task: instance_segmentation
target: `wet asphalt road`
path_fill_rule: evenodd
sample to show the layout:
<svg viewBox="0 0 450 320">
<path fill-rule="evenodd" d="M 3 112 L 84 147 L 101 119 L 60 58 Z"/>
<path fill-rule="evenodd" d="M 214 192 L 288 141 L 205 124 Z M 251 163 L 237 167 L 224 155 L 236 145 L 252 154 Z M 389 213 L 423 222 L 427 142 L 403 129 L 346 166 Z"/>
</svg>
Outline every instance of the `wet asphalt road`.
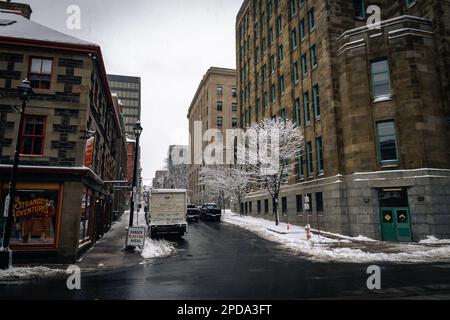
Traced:
<svg viewBox="0 0 450 320">
<path fill-rule="evenodd" d="M 171 257 L 156 259 L 145 265 L 140 265 L 132 268 L 96 274 L 82 274 L 82 290 L 68 291 L 65 279 L 56 279 L 17 283 L 0 283 L 0 299 L 157 299 L 184 300 L 199 299 L 203 300 L 216 299 L 238 300 L 259 299 L 314 299 L 321 298 L 330 299 L 415 298 L 450 299 L 450 265 L 382 265 L 382 291 L 369 291 L 366 286 L 368 265 L 313 263 L 279 245 L 264 240 L 251 233 L 236 227 L 222 223 L 201 223 L 190 225 L 189 232 L 184 241 L 177 243 L 177 253 Z"/>
</svg>

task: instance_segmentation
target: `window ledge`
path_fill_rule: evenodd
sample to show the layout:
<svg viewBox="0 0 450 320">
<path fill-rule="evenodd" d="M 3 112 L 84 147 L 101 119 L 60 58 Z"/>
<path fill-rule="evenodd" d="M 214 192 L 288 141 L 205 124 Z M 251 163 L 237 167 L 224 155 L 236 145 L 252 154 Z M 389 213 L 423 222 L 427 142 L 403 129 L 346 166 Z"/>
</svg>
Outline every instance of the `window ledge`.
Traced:
<svg viewBox="0 0 450 320">
<path fill-rule="evenodd" d="M 393 163 L 389 164 L 382 164 L 381 168 L 384 169 L 398 168 L 399 166 L 399 164 L 397 163 Z"/>
<path fill-rule="evenodd" d="M 390 101 L 394 100 L 392 98 L 392 96 L 386 96 L 382 97 L 379 97 L 373 100 L 373 103 L 385 102 L 386 101 Z"/>
<path fill-rule="evenodd" d="M 325 175 L 324 172 L 322 172 L 318 174 L 317 177 L 323 177 Z"/>
</svg>

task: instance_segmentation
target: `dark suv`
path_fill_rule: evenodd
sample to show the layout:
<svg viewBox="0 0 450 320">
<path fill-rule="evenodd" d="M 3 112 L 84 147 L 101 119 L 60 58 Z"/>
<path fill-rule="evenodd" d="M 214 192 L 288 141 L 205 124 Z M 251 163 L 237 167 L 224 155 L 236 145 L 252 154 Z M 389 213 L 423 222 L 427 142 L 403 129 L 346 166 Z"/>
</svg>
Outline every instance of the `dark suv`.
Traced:
<svg viewBox="0 0 450 320">
<path fill-rule="evenodd" d="M 194 222 L 192 221 L 198 222 L 200 215 L 200 210 L 197 206 L 189 204 L 187 206 L 187 221 L 190 222 Z"/>
<path fill-rule="evenodd" d="M 209 219 L 219 221 L 221 220 L 221 209 L 219 209 L 217 205 L 213 203 L 206 203 L 208 204 L 204 204 L 201 208 L 201 218 L 204 219 Z"/>
</svg>

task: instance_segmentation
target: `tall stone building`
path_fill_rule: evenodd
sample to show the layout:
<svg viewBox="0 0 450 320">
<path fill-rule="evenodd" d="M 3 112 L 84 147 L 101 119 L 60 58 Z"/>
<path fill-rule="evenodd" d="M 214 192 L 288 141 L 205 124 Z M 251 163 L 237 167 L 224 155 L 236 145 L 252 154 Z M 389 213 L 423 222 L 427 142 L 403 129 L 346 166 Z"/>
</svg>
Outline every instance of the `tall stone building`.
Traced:
<svg viewBox="0 0 450 320">
<path fill-rule="evenodd" d="M 237 106 L 236 71 L 231 69 L 211 67 L 204 76 L 199 85 L 188 111 L 189 129 L 190 136 L 189 147 L 191 163 L 188 170 L 188 192 L 191 203 L 199 205 L 204 203 L 216 201 L 215 196 L 211 194 L 206 186 L 202 184 L 200 173 L 202 166 L 209 163 L 204 162 L 204 155 L 205 147 L 212 142 L 222 143 L 225 150 L 226 140 L 226 130 L 238 127 Z M 210 129 L 220 131 L 224 140 L 220 142 L 216 137 L 205 133 L 209 132 L 214 135 L 214 132 Z M 225 152 L 224 150 L 221 163 L 225 163 Z M 208 156 L 220 157 L 219 154 Z"/>
<path fill-rule="evenodd" d="M 19 126 L 19 114 L 11 106 L 20 104 L 17 87 L 26 77 L 35 91 L 27 105 L 20 149 L 20 160 L 10 245 L 16 257 L 41 261 L 59 261 L 73 263 L 77 257 L 99 239 L 110 229 L 114 210 L 124 210 L 113 200 L 119 195 L 113 188 L 111 181 L 124 180 L 126 160 L 124 128 L 120 118 L 118 101 L 113 98 L 109 87 L 101 49 L 98 45 L 66 35 L 29 20 L 30 10 L 24 5 L 9 2 L 0 4 L 0 207 L 4 209 L 5 199 L 9 191 L 10 176 Z M 0 218 L 0 234 L 6 219 Z M 21 7 L 25 10 L 15 10 Z"/>
<path fill-rule="evenodd" d="M 280 201 L 284 220 L 305 226 L 307 218 L 314 227 L 353 236 L 364 235 L 372 238 L 390 241 L 417 241 L 429 235 L 440 237 L 450 237 L 450 126 L 449 56 L 450 6 L 449 1 L 417 0 L 375 0 L 371 1 L 307 0 L 283 0 L 275 1 L 245 0 L 237 16 L 236 27 L 237 63 L 240 125 L 244 126 L 265 117 L 291 118 L 304 130 L 305 140 L 298 161 L 293 163 L 289 183 L 284 186 Z M 250 193 L 247 199 L 253 209 L 250 214 L 272 217 L 270 196 L 259 190 Z M 368 4 L 379 6 L 381 14 L 381 24 L 367 24 L 370 17 L 366 12 Z M 304 207 L 306 194 L 311 201 L 312 212 L 306 213 Z"/>
</svg>

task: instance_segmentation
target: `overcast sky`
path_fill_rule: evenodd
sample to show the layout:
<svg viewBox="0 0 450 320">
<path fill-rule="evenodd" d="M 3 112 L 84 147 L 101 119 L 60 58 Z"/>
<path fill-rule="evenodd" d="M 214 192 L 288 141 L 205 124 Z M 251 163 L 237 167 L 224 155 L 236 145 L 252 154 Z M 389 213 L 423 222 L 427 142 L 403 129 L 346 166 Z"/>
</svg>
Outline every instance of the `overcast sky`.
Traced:
<svg viewBox="0 0 450 320">
<path fill-rule="evenodd" d="M 188 132 L 187 111 L 200 81 L 210 66 L 235 68 L 235 18 L 243 0 L 61 0 L 18 0 L 16 1 L 30 4 L 33 10 L 32 20 L 60 31 L 101 45 L 108 73 L 142 77 L 142 124 L 144 128 L 142 139 L 142 162 L 144 179 L 152 179 L 155 171 L 163 167 L 169 144 L 188 144 Z M 70 30 L 65 26 L 69 16 L 66 12 L 69 5 L 78 5 L 81 9 L 81 30 Z M 145 180 L 144 184 L 150 184 L 151 180 Z"/>
</svg>

